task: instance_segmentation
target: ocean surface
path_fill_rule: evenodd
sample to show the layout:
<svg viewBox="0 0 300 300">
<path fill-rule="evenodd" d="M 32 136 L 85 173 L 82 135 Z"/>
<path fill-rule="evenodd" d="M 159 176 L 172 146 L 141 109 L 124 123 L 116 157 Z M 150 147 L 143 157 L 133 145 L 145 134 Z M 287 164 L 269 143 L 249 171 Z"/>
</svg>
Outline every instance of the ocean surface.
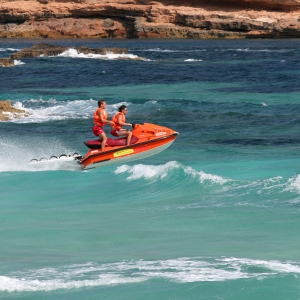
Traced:
<svg viewBox="0 0 300 300">
<path fill-rule="evenodd" d="M 16 60 L 14 67 L 0 68 L 0 99 L 10 100 L 13 105 L 30 113 L 28 117 L 0 123 L 0 299 L 59 300 L 138 299 L 300 299 L 300 44 L 299 40 L 41 40 L 1 39 L 0 44 L 0 57 L 9 57 L 12 53 L 41 42 L 70 46 L 70 50 L 58 56 Z M 105 99 L 110 117 L 122 103 L 128 106 L 127 120 L 132 123 L 149 122 L 169 127 L 181 133 L 167 150 L 149 158 L 124 164 L 111 165 L 88 171 L 81 171 L 78 165 L 44 163 L 38 168 L 29 160 L 63 154 L 86 153 L 87 149 L 83 142 L 94 137 L 91 130 L 93 113 L 99 99 Z M 72 48 L 81 45 L 92 47 L 126 47 L 130 52 L 125 55 L 80 55 Z"/>
</svg>

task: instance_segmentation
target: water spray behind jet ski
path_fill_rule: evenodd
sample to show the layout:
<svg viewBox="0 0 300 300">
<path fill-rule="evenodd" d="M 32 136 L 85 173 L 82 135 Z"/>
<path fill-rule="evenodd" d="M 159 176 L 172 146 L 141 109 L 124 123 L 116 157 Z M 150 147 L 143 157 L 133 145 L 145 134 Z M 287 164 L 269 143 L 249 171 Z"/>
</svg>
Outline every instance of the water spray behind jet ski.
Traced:
<svg viewBox="0 0 300 300">
<path fill-rule="evenodd" d="M 45 162 L 62 161 L 77 161 L 79 162 L 82 157 L 83 156 L 76 152 L 71 155 L 63 154 L 62 154 L 59 156 L 54 156 L 54 155 L 48 158 L 47 157 L 43 157 L 39 159 L 32 159 L 30 162 L 30 164 L 35 163 Z"/>
</svg>

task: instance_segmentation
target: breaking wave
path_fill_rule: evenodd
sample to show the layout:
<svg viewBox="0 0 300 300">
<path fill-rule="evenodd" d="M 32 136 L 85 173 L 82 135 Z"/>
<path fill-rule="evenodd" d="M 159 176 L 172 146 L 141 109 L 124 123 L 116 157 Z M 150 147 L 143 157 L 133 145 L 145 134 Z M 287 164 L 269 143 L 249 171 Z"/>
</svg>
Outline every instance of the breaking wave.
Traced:
<svg viewBox="0 0 300 300">
<path fill-rule="evenodd" d="M 186 59 L 183 61 L 190 62 L 203 61 L 202 59 L 201 59 Z"/>
<path fill-rule="evenodd" d="M 179 284 L 193 282 L 208 282 L 225 281 L 243 279 L 261 279 L 276 275 L 283 276 L 291 274 L 300 274 L 300 267 L 299 262 L 289 261 L 282 262 L 277 260 L 261 260 L 244 258 L 224 257 L 220 258 L 204 257 L 196 257 L 192 258 L 181 258 L 165 260 L 157 260 L 151 261 L 141 260 L 123 261 L 111 263 L 92 263 L 78 264 L 53 268 L 45 268 L 18 272 L 14 272 L 0 276 L 0 292 L 21 292 L 52 291 L 62 289 L 74 289 L 123 284 L 144 282 L 153 279 L 162 279 L 171 281 Z"/>
<path fill-rule="evenodd" d="M 272 52 L 270 53 L 274 52 L 281 53 L 294 51 L 294 49 L 275 49 L 277 50 L 271 49 L 258 49 L 242 48 L 236 48 L 238 49 L 234 49 L 220 50 L 223 51 L 229 51 L 227 50 L 231 51 L 246 52 Z"/>
<path fill-rule="evenodd" d="M 8 48 L 0 48 L 1 53 L 2 52 L 11 51 L 12 52 L 19 51 L 22 49 Z"/>
<path fill-rule="evenodd" d="M 150 49 L 132 49 L 129 51 L 136 52 L 154 52 L 171 53 L 176 53 L 176 52 L 180 53 L 197 52 L 204 52 L 208 50 L 204 49 L 194 49 L 186 50 L 166 49 L 156 48 L 152 48 Z"/>
<path fill-rule="evenodd" d="M 197 179 L 200 183 L 209 182 L 216 183 L 221 185 L 229 181 L 229 179 L 224 178 L 220 176 L 206 173 L 202 171 L 197 171 L 190 167 L 186 167 L 179 163 L 175 161 L 170 161 L 165 164 L 156 166 L 152 165 L 137 164 L 133 166 L 123 165 L 117 168 L 114 174 L 119 174 L 126 173 L 130 174 L 127 180 L 134 180 L 142 178 L 147 179 L 162 179 L 168 176 L 173 170 L 178 169 L 184 172 L 185 175 L 190 176 Z"/>
<path fill-rule="evenodd" d="M 21 65 L 26 64 L 20 60 L 14 60 L 14 65 L 17 66 L 17 65 Z"/>
<path fill-rule="evenodd" d="M 150 60 L 133 54 L 121 53 L 123 54 L 118 54 L 107 52 L 105 55 L 97 54 L 90 53 L 86 54 L 78 52 L 76 49 L 69 49 L 58 55 L 56 56 L 61 57 L 81 58 L 95 59 L 106 60 L 135 60 L 150 61 Z"/>
<path fill-rule="evenodd" d="M 24 111 L 30 115 L 20 119 L 11 119 L 10 122 L 19 123 L 40 123 L 57 120 L 74 119 L 87 119 L 92 118 L 93 113 L 97 105 L 97 101 L 92 99 L 86 100 L 62 101 L 58 101 L 54 99 L 45 100 L 41 99 L 31 99 L 20 102 L 21 101 L 16 101 L 13 105 L 16 109 L 26 110 Z M 118 102 L 118 103 L 107 105 L 107 110 L 110 115 L 116 112 L 119 106 L 123 104 L 128 105 L 129 107 L 130 103 L 124 102 Z"/>
<path fill-rule="evenodd" d="M 220 206 L 224 207 L 241 206 L 248 206 L 264 208 L 276 207 L 297 206 L 300 202 L 300 174 L 289 178 L 285 178 L 281 176 L 277 176 L 270 178 L 254 180 L 237 180 L 215 174 L 208 173 L 203 170 L 197 170 L 191 166 L 186 166 L 176 161 L 170 161 L 164 164 L 156 165 L 135 164 L 131 166 L 125 164 L 116 168 L 114 174 L 125 176 L 127 181 L 144 180 L 152 182 L 164 181 L 164 192 L 172 195 L 171 197 L 184 197 L 188 193 L 190 200 L 183 204 L 177 205 L 169 204 L 168 209 L 195 209 L 205 207 Z M 286 198 L 283 202 L 273 195 L 278 195 L 284 193 Z M 200 201 L 198 195 L 199 193 L 207 195 Z M 224 195 L 230 195 L 230 202 Z M 168 186 L 176 186 L 176 189 L 172 188 L 169 189 Z"/>
</svg>

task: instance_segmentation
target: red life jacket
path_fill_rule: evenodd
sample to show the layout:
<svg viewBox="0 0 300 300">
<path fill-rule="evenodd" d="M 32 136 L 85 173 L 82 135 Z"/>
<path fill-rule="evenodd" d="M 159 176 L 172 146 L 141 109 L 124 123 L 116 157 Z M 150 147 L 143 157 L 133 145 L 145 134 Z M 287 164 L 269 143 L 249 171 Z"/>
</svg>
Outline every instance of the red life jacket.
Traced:
<svg viewBox="0 0 300 300">
<path fill-rule="evenodd" d="M 102 126 L 101 127 L 106 125 L 106 123 L 102 122 L 99 115 L 101 113 L 101 109 L 103 113 L 103 118 L 105 121 L 108 117 L 108 116 L 107 112 L 103 109 L 101 108 L 97 108 L 94 113 L 94 124 L 98 126 Z"/>
<path fill-rule="evenodd" d="M 113 128 L 117 130 L 119 130 L 123 127 L 122 126 L 118 121 L 118 118 L 121 114 L 122 119 L 121 117 L 121 122 L 125 123 L 126 119 L 124 114 L 122 112 L 118 112 L 113 116 L 112 120 L 114 123 L 114 124 Z"/>
</svg>

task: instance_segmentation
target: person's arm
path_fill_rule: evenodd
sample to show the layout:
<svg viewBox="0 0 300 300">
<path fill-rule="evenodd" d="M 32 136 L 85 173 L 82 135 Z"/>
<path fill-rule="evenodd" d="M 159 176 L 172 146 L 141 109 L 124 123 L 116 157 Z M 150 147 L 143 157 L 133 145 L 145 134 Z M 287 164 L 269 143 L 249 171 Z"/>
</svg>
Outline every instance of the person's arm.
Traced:
<svg viewBox="0 0 300 300">
<path fill-rule="evenodd" d="M 118 123 L 123 126 L 131 126 L 133 125 L 129 123 L 125 123 L 121 121 L 121 115 L 120 115 L 116 118 L 118 118 Z"/>
<path fill-rule="evenodd" d="M 114 122 L 107 120 L 109 119 L 104 119 L 103 115 L 103 111 L 101 110 L 100 109 L 99 116 L 102 123 L 107 123 L 113 125 L 114 125 Z"/>
</svg>

